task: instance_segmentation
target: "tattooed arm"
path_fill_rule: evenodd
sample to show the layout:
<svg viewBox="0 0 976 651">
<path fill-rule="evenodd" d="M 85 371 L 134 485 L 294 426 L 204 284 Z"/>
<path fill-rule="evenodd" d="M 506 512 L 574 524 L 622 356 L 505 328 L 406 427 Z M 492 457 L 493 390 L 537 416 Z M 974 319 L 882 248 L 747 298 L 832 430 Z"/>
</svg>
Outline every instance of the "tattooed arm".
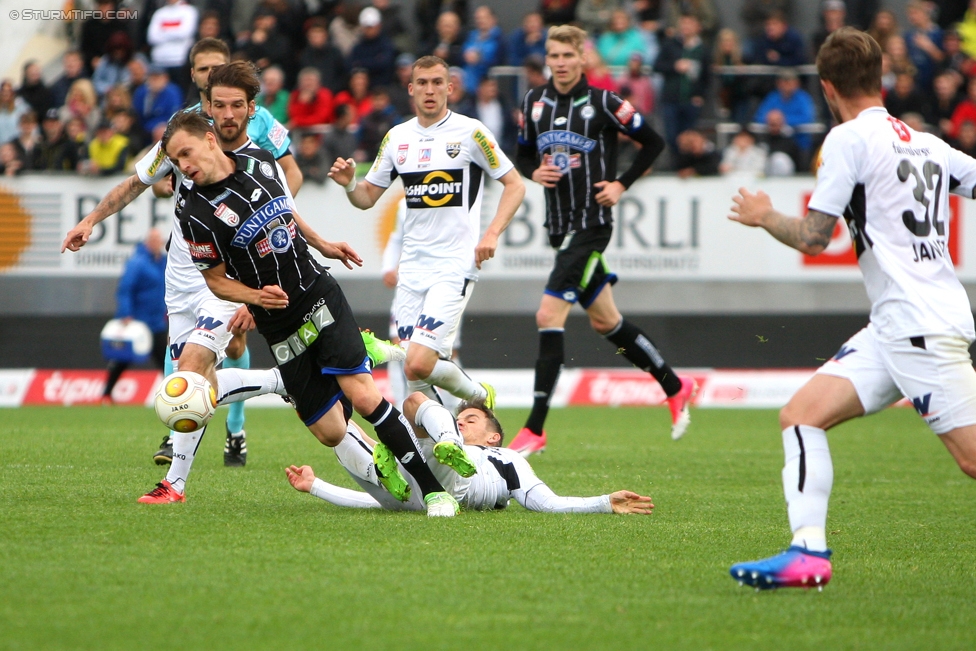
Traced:
<svg viewBox="0 0 976 651">
<path fill-rule="evenodd" d="M 751 227 L 762 227 L 779 241 L 808 255 L 817 255 L 824 251 L 829 243 L 838 217 L 812 210 L 803 218 L 788 217 L 774 210 L 768 195 L 761 191 L 753 194 L 744 188 L 740 188 L 739 195 L 733 197 L 732 215 L 728 218 Z"/>
<path fill-rule="evenodd" d="M 62 244 L 61 253 L 66 250 L 77 251 L 87 242 L 92 232 L 93 227 L 111 215 L 118 212 L 134 200 L 149 187 L 141 182 L 137 175 L 132 175 L 114 188 L 98 203 L 94 210 L 90 213 L 72 229 L 68 233 Z"/>
</svg>

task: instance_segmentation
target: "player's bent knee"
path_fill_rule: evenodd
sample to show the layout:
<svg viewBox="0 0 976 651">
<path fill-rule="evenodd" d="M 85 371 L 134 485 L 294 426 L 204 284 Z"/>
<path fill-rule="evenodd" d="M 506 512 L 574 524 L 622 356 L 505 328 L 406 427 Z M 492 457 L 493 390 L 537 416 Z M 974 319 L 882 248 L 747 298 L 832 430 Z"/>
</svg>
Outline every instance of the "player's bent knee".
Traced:
<svg viewBox="0 0 976 651">
<path fill-rule="evenodd" d="M 419 355 L 412 357 L 408 356 L 404 366 L 404 372 L 409 380 L 419 380 L 426 379 L 433 371 L 437 361 L 436 355 Z"/>
<path fill-rule="evenodd" d="M 337 403 L 317 421 L 308 426 L 309 431 L 324 445 L 331 447 L 335 447 L 341 442 L 345 435 L 345 417 L 341 403 Z"/>
<path fill-rule="evenodd" d="M 610 322 L 609 320 L 597 315 L 590 315 L 590 322 L 591 326 L 598 334 L 603 335 L 613 330 L 617 325 L 619 321 Z"/>
<path fill-rule="evenodd" d="M 415 416 L 417 411 L 423 403 L 429 399 L 427 396 L 420 392 L 412 392 L 404 401 L 402 407 L 403 414 L 407 419 L 411 421 L 415 420 Z"/>
</svg>

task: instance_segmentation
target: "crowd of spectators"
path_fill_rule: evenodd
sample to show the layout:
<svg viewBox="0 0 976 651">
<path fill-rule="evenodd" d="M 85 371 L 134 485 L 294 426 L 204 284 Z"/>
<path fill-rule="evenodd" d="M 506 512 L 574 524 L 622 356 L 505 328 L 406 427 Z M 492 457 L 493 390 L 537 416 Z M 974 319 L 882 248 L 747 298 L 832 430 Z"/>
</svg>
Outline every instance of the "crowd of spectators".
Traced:
<svg viewBox="0 0 976 651">
<path fill-rule="evenodd" d="M 713 0 L 543 0 L 507 35 L 489 5 L 469 6 L 467 0 L 415 0 L 412 29 L 397 0 L 320 0 L 147 0 L 137 22 L 91 18 L 74 26 L 75 46 L 62 56 L 60 77 L 46 85 L 36 61 L 25 64 L 19 88 L 10 80 L 0 81 L 0 173 L 11 175 L 29 170 L 71 171 L 100 176 L 130 169 L 137 156 L 157 139 L 170 114 L 198 99 L 190 81 L 187 55 L 195 40 L 208 36 L 226 41 L 234 57 L 253 61 L 261 71 L 262 91 L 256 101 L 293 132 L 293 151 L 308 180 L 321 183 L 335 156 L 370 161 L 387 129 L 414 115 L 407 87 L 414 58 L 432 53 L 448 61 L 453 86 L 449 107 L 486 123 L 509 153 L 515 148 L 519 97 L 511 77 L 493 77 L 488 71 L 499 65 L 520 66 L 525 88 L 545 83 L 544 46 L 548 26 L 572 22 L 589 31 L 587 78 L 592 85 L 617 91 L 664 133 L 669 149 L 664 163 L 683 176 L 747 171 L 779 176 L 807 171 L 831 118 L 812 75 L 797 74 L 797 67 L 814 62 L 816 50 L 833 30 L 848 24 L 870 31 L 884 51 L 883 89 L 888 112 L 914 127 L 936 133 L 968 153 L 976 153 L 976 2 L 949 11 L 940 3 L 909 0 L 903 17 L 881 7 L 879 0 L 822 1 L 820 25 L 808 40 L 792 24 L 796 0 L 745 0 L 741 3 L 742 33 L 723 26 Z M 730 144 L 722 152 L 712 137 L 717 123 L 738 124 Z M 744 75 L 729 66 L 772 65 L 774 73 Z M 115 10 L 117 0 L 96 0 L 97 10 Z"/>
</svg>

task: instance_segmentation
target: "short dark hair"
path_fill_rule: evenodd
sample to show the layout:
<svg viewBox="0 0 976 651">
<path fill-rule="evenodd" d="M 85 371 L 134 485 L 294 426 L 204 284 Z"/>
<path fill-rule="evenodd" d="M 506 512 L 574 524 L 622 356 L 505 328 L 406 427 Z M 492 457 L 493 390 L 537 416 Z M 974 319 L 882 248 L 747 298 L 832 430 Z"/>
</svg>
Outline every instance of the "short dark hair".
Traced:
<svg viewBox="0 0 976 651">
<path fill-rule="evenodd" d="M 211 99 L 212 88 L 219 86 L 237 88 L 244 91 L 248 102 L 252 102 L 260 92 L 260 82 L 257 69 L 250 61 L 236 61 L 223 65 L 217 66 L 211 71 L 206 91 L 207 98 Z"/>
<path fill-rule="evenodd" d="M 174 135 L 179 131 L 185 131 L 195 136 L 203 138 L 206 133 L 211 133 L 216 138 L 216 133 L 210 121 L 201 113 L 194 111 L 182 111 L 173 116 L 170 120 L 162 137 L 160 145 L 165 154 L 169 142 Z"/>
<path fill-rule="evenodd" d="M 229 47 L 225 42 L 219 38 L 207 37 L 196 42 L 191 49 L 188 58 L 191 68 L 195 67 L 195 57 L 200 54 L 209 52 L 222 54 L 228 62 L 231 58 Z"/>
<path fill-rule="evenodd" d="M 842 27 L 829 35 L 819 51 L 816 60 L 817 70 L 822 80 L 830 82 L 842 97 L 849 98 L 881 95 L 881 85 L 882 51 L 876 40 L 868 34 L 852 27 Z"/>
<path fill-rule="evenodd" d="M 475 399 L 463 401 L 458 405 L 456 412 L 458 416 L 466 410 L 470 409 L 474 409 L 483 413 L 488 421 L 487 429 L 489 432 L 499 434 L 499 440 L 496 447 L 502 446 L 504 439 L 504 432 L 500 423 L 492 410 L 488 408 L 483 400 Z"/>
</svg>

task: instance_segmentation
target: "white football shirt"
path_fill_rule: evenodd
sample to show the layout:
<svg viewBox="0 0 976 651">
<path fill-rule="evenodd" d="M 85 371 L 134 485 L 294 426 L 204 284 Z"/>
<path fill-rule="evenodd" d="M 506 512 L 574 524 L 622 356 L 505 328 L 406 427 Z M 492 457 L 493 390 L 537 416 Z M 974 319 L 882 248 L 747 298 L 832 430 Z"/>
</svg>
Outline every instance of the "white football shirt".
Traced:
<svg viewBox="0 0 976 651">
<path fill-rule="evenodd" d="M 945 335 L 962 337 L 971 342 L 976 338 L 969 298 L 956 276 L 948 253 L 949 225 L 948 192 L 971 198 L 976 187 L 976 160 L 956 150 L 933 135 L 914 131 L 878 106 L 863 110 L 856 118 L 833 128 L 824 141 L 816 188 L 809 202 L 809 208 L 829 215 L 842 216 L 847 220 L 872 307 L 870 321 L 884 339 L 903 339 L 917 336 Z"/>
<path fill-rule="evenodd" d="M 500 148 L 494 135 L 478 120 L 449 111 L 445 119 L 424 129 L 415 118 L 394 127 L 384 137 L 374 164 L 365 177 L 373 185 L 386 188 L 399 176 L 405 188 L 407 209 L 403 227 L 402 251 L 399 263 L 399 284 L 415 291 L 424 291 L 434 283 L 453 278 L 478 279 L 474 254 L 480 235 L 484 173 L 496 180 L 513 169 L 513 165 Z"/>
</svg>

